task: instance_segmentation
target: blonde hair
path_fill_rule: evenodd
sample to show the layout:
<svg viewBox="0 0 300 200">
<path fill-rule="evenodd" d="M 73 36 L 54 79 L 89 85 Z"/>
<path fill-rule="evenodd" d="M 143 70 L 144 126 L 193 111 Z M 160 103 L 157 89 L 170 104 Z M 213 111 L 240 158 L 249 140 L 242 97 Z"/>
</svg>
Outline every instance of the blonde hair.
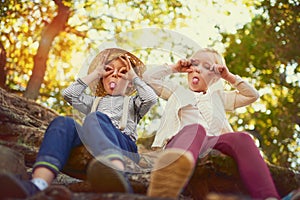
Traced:
<svg viewBox="0 0 300 200">
<path fill-rule="evenodd" d="M 217 64 L 226 65 L 225 59 L 224 58 L 219 52 L 212 48 L 203 48 L 197 51 L 191 56 L 192 58 L 196 56 L 197 54 L 202 53 L 211 53 L 213 55 L 215 63 Z"/>
</svg>

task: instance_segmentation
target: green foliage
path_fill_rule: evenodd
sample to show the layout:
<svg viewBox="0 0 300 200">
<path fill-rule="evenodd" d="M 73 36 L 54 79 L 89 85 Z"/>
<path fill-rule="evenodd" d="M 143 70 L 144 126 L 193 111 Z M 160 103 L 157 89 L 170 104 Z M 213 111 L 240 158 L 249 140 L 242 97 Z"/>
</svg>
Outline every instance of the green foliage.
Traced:
<svg viewBox="0 0 300 200">
<path fill-rule="evenodd" d="M 227 44 L 226 55 L 227 64 L 232 72 L 244 76 L 252 78 L 256 88 L 260 89 L 261 96 L 260 101 L 254 104 L 254 113 L 251 108 L 247 108 L 247 111 L 239 115 L 241 123 L 235 123 L 235 127 L 250 127 L 255 136 L 259 139 L 260 145 L 266 156 L 272 163 L 287 167 L 299 167 L 297 160 L 300 156 L 299 146 L 300 126 L 300 93 L 299 89 L 300 85 L 299 79 L 300 75 L 299 60 L 300 41 L 299 37 L 300 33 L 299 25 L 300 21 L 299 3 L 291 1 L 278 0 L 276 1 L 264 1 L 258 7 L 264 10 L 263 15 L 258 15 L 254 17 L 251 23 L 247 24 L 234 35 L 228 34 L 223 34 L 223 42 Z"/>
</svg>

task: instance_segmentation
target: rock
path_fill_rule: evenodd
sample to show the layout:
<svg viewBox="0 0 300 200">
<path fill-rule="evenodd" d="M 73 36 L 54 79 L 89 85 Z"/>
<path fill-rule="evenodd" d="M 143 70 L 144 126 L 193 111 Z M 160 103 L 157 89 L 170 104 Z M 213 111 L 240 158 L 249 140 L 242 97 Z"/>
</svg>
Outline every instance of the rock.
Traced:
<svg viewBox="0 0 300 200">
<path fill-rule="evenodd" d="M 3 146 L 0 145 L 0 173 L 10 173 L 15 174 L 19 177 L 25 180 L 29 179 L 28 178 L 28 176 L 24 162 L 24 157 L 22 154 L 7 147 Z"/>
<path fill-rule="evenodd" d="M 71 191 L 66 187 L 61 185 L 51 185 L 51 186 L 31 197 L 27 198 L 27 200 L 64 200 L 71 200 L 73 195 Z"/>
</svg>

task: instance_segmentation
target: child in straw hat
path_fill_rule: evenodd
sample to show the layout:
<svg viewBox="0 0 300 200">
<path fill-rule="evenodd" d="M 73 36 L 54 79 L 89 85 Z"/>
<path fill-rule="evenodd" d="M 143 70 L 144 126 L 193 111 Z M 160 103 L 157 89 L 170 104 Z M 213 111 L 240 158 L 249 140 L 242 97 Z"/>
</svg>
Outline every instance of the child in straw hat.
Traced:
<svg viewBox="0 0 300 200">
<path fill-rule="evenodd" d="M 31 181 L 20 180 L 9 174 L 0 174 L 0 183 L 3 187 L 1 197 L 4 198 L 12 197 L 17 198 L 24 198 L 32 195 L 46 188 L 63 168 L 66 163 L 71 149 L 83 144 L 96 158 L 89 163 L 87 170 L 87 177 L 97 192 L 132 192 L 131 187 L 123 172 L 124 168 L 124 155 L 137 162 L 139 161 L 139 156 L 135 142 L 137 138 L 136 129 L 137 125 L 141 119 L 157 101 L 157 97 L 153 90 L 138 77 L 143 73 L 144 65 L 136 56 L 124 50 L 116 48 L 110 48 L 102 51 L 95 57 L 90 66 L 88 75 L 77 80 L 64 90 L 63 94 L 66 100 L 75 108 L 86 115 L 83 125 L 79 125 L 73 118 L 60 116 L 54 119 L 49 126 L 46 132 L 33 168 L 32 177 Z M 94 96 L 86 94 L 85 89 L 90 86 Z"/>
</svg>

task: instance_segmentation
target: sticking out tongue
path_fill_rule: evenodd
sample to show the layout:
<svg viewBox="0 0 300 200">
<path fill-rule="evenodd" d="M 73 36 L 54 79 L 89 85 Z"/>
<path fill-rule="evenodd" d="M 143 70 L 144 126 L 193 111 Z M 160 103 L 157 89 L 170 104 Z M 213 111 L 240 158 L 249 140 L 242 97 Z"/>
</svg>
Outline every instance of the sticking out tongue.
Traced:
<svg viewBox="0 0 300 200">
<path fill-rule="evenodd" d="M 116 87 L 116 83 L 114 82 L 113 82 L 109 83 L 109 85 L 110 89 L 114 89 Z"/>
<path fill-rule="evenodd" d="M 199 79 L 195 77 L 192 79 L 192 83 L 194 84 L 198 84 L 199 83 Z"/>
</svg>

